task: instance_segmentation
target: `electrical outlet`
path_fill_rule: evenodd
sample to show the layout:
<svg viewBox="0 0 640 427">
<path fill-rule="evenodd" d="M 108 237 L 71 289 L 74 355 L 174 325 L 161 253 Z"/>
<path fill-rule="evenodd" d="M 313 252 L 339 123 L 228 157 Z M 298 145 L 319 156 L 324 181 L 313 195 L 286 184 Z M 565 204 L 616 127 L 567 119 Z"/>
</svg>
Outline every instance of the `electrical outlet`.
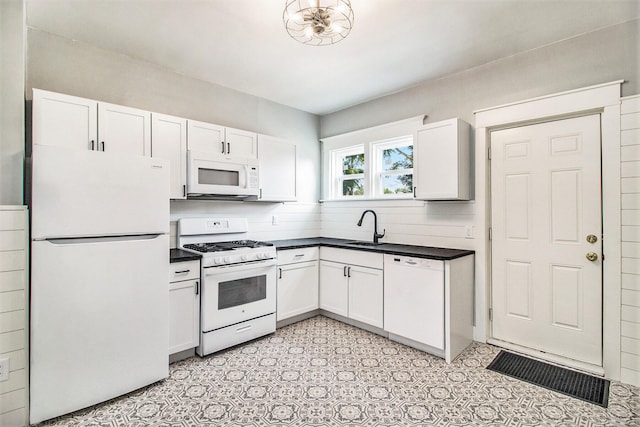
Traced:
<svg viewBox="0 0 640 427">
<path fill-rule="evenodd" d="M 473 226 L 469 225 L 466 225 L 465 228 L 465 238 L 469 238 L 467 239 L 473 238 Z"/>
<path fill-rule="evenodd" d="M 9 378 L 9 368 L 10 370 L 9 358 L 2 358 L 4 359 L 0 359 L 0 381 L 7 381 Z"/>
</svg>

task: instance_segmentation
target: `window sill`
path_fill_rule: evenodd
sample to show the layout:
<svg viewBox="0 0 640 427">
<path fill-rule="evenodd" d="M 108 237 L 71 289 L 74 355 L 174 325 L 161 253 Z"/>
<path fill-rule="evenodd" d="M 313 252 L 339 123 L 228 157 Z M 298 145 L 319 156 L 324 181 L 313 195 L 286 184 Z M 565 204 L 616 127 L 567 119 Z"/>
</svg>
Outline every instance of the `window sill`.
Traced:
<svg viewBox="0 0 640 427">
<path fill-rule="evenodd" d="M 323 199 L 319 200 L 319 203 L 332 203 L 359 202 L 377 202 L 381 201 L 396 202 L 405 202 L 415 204 L 413 203 L 422 205 L 425 202 L 422 200 L 417 200 L 412 197 L 406 197 L 388 198 L 369 198 L 337 199 Z"/>
</svg>

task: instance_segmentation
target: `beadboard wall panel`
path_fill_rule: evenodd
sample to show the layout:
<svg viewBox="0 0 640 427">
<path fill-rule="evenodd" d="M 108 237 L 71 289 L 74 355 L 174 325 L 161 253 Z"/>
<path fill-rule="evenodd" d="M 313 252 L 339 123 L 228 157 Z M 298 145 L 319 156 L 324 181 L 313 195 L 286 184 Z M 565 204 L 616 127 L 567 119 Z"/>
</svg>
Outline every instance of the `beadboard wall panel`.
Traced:
<svg viewBox="0 0 640 427">
<path fill-rule="evenodd" d="M 321 209 L 322 217 L 322 237 L 329 237 L 371 241 L 373 237 L 374 226 L 373 215 L 369 214 L 364 218 L 362 226 L 358 227 L 357 223 L 365 209 L 374 209 L 378 219 L 378 232 L 385 230 L 385 236 L 379 240 L 388 243 L 396 243 L 414 245 L 453 247 L 476 250 L 474 239 L 465 237 L 467 228 L 470 227 L 473 236 L 476 206 L 474 202 L 429 202 L 409 200 L 390 200 L 388 201 L 346 201 L 324 202 Z"/>
<path fill-rule="evenodd" d="M 171 207 L 170 240 L 172 248 L 177 246 L 177 219 L 188 217 L 216 217 L 221 218 L 246 217 L 248 222 L 248 232 L 244 234 L 242 238 L 266 241 L 295 238 L 314 237 L 320 236 L 321 231 L 320 206 L 316 203 L 277 203 L 188 200 L 184 201 L 171 201 Z M 232 237 L 222 235 L 217 241 L 232 240 L 240 238 L 236 235 Z"/>
<path fill-rule="evenodd" d="M 28 425 L 28 365 L 27 361 L 28 347 L 28 288 L 26 268 L 27 264 L 28 240 L 27 209 L 21 206 L 0 206 L 0 359 L 9 359 L 9 379 L 0 383 L 0 425 L 10 427 Z"/>
<path fill-rule="evenodd" d="M 621 105 L 621 218 L 621 378 L 623 382 L 640 386 L 640 96 L 623 98 Z"/>
</svg>

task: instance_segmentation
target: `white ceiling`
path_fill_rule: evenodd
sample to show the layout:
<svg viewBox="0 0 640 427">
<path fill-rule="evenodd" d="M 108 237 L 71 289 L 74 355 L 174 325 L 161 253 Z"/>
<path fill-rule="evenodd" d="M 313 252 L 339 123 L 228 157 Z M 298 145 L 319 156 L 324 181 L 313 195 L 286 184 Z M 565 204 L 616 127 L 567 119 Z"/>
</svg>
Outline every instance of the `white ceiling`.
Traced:
<svg viewBox="0 0 640 427">
<path fill-rule="evenodd" d="M 535 0 L 351 0 L 355 16 L 353 30 L 345 40 L 335 45 L 318 47 L 303 45 L 290 38 L 282 23 L 283 0 L 26 0 L 28 26 L 124 54 L 169 68 L 180 73 L 316 114 L 325 114 L 413 86 L 417 84 L 525 51 L 639 17 L 639 0 L 560 1 Z"/>
</svg>

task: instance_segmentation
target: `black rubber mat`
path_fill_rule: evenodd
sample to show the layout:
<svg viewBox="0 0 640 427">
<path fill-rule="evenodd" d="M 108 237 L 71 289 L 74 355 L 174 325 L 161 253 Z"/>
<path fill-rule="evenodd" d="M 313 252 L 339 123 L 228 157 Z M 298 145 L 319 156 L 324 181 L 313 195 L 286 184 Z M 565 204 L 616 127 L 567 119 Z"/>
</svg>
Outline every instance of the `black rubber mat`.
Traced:
<svg viewBox="0 0 640 427">
<path fill-rule="evenodd" d="M 501 351 L 487 367 L 487 369 L 500 373 L 567 395 L 604 407 L 608 407 L 608 399 L 610 382 L 607 380 L 556 366 L 508 352 Z"/>
</svg>

